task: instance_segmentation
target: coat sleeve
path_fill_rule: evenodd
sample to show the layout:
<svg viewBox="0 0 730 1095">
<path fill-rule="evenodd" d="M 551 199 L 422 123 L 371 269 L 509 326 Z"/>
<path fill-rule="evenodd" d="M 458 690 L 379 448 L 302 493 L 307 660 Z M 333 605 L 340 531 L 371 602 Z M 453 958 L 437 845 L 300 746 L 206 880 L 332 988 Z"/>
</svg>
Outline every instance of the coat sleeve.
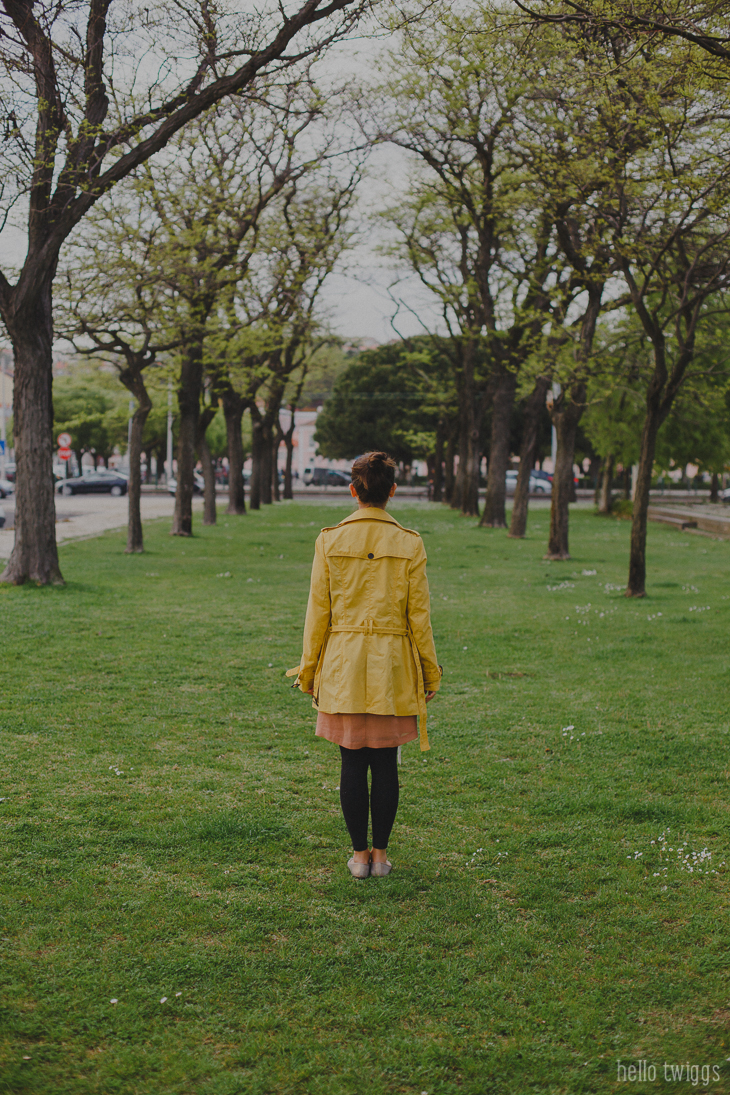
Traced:
<svg viewBox="0 0 730 1095">
<path fill-rule="evenodd" d="M 311 691 L 313 686 L 322 647 L 331 617 L 331 604 L 329 582 L 329 572 L 324 547 L 323 534 L 316 541 L 309 596 L 304 629 L 303 650 L 297 682 L 303 691 Z"/>
<path fill-rule="evenodd" d="M 427 557 L 423 543 L 419 536 L 417 549 L 411 564 L 409 576 L 408 607 L 408 621 L 413 633 L 420 657 L 426 691 L 438 691 L 441 680 L 441 670 L 437 662 L 436 654 L 430 618 L 430 596 L 426 568 Z"/>
</svg>

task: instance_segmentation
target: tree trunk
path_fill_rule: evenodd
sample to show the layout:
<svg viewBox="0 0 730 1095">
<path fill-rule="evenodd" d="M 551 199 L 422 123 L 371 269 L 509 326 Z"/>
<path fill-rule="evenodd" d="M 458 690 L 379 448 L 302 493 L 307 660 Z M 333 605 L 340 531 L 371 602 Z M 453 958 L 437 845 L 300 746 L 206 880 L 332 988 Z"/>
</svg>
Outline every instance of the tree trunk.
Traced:
<svg viewBox="0 0 730 1095">
<path fill-rule="evenodd" d="M 221 397 L 226 425 L 229 468 L 228 495 L 228 504 L 226 513 L 230 515 L 241 515 L 246 513 L 243 473 L 244 456 L 242 436 L 242 419 L 245 407 L 243 398 L 234 389 L 224 390 Z"/>
<path fill-rule="evenodd" d="M 612 492 L 612 483 L 614 475 L 614 456 L 609 454 L 604 461 L 599 492 L 598 511 L 600 515 L 608 516 L 611 512 L 613 499 Z"/>
<path fill-rule="evenodd" d="M 445 457 L 444 472 L 444 496 L 443 501 L 449 504 L 452 502 L 455 483 L 455 473 L 454 469 L 455 459 L 455 445 L 456 439 L 455 432 L 452 430 L 447 440 Z"/>
<path fill-rule="evenodd" d="M 433 460 L 433 471 L 431 500 L 435 502 L 441 502 L 443 497 L 444 475 L 443 471 L 444 453 L 444 424 L 442 420 L 439 420 L 436 431 L 435 449 Z"/>
<path fill-rule="evenodd" d="M 594 485 L 594 504 L 598 504 L 600 488 L 600 477 L 603 464 L 599 457 L 591 457 L 588 476 L 593 479 Z"/>
<path fill-rule="evenodd" d="M 532 392 L 525 402 L 523 433 L 520 454 L 520 463 L 514 498 L 509 535 L 510 538 L 523 538 L 526 532 L 529 497 L 529 484 L 535 460 L 540 420 L 550 382 L 547 377 L 538 377 Z"/>
<path fill-rule="evenodd" d="M 571 387 L 570 393 L 563 392 L 554 404 L 552 416 L 557 435 L 557 450 L 552 489 L 550 528 L 548 550 L 545 558 L 557 560 L 570 559 L 568 538 L 569 520 L 569 504 L 575 493 L 573 468 L 577 428 L 585 405 L 586 389 L 584 384 L 580 382 Z"/>
<path fill-rule="evenodd" d="M 480 423 L 478 419 L 477 408 L 474 408 L 466 438 L 466 456 L 462 490 L 461 510 L 465 515 L 474 516 L 479 516 L 479 477 L 481 457 L 480 446 Z"/>
<path fill-rule="evenodd" d="M 204 495 L 203 526 L 216 525 L 216 491 L 215 468 L 213 460 L 207 440 L 207 431 L 217 412 L 217 398 L 213 397 L 212 401 L 205 406 L 199 416 L 196 439 L 196 452 L 201 463 L 204 483 Z"/>
<path fill-rule="evenodd" d="M 622 472 L 623 494 L 623 499 L 626 501 L 630 500 L 631 494 L 631 471 L 630 467 L 624 467 Z"/>
<path fill-rule="evenodd" d="M 164 474 L 164 466 L 166 458 L 166 441 L 161 443 L 160 443 L 156 451 L 156 456 L 155 485 L 159 487 L 161 474 Z"/>
<path fill-rule="evenodd" d="M 573 469 L 577 428 L 585 407 L 586 395 L 585 371 L 592 352 L 592 345 L 600 309 L 604 282 L 599 281 L 587 284 L 588 302 L 581 324 L 579 342 L 574 353 L 580 376 L 571 384 L 569 394 L 564 388 L 553 402 L 551 417 L 556 430 L 557 440 L 556 466 L 554 470 L 548 552 L 545 559 L 570 559 L 568 539 L 569 515 L 569 502 L 575 499 L 575 489 Z"/>
<path fill-rule="evenodd" d="M 516 387 L 516 375 L 512 372 L 504 370 L 498 378 L 494 388 L 492 404 L 493 405 L 485 507 L 480 522 L 480 527 L 506 528 L 506 475 L 509 459 L 511 418 Z"/>
<path fill-rule="evenodd" d="M 464 348 L 464 354 L 461 383 L 459 395 L 460 411 L 459 420 L 459 463 L 449 501 L 452 508 L 458 508 L 466 515 L 477 516 L 479 512 L 478 490 L 479 486 L 479 466 L 480 460 L 479 441 L 482 407 L 475 388 L 476 343 L 469 341 Z"/>
<path fill-rule="evenodd" d="M 270 425 L 265 419 L 262 423 L 261 450 L 260 454 L 261 468 L 260 476 L 261 494 L 261 503 L 265 505 L 271 505 L 273 501 L 272 494 L 272 460 L 273 450 Z"/>
<path fill-rule="evenodd" d="M 32 581 L 39 585 L 64 584 L 59 564 L 55 533 L 55 508 L 53 472 L 52 344 L 53 338 L 51 282 L 49 277 L 30 302 L 11 317 L 3 316 L 11 340 L 14 356 L 14 443 L 16 464 L 15 535 L 13 551 L 0 579 L 3 583 L 17 584 Z"/>
<path fill-rule="evenodd" d="M 719 500 L 719 476 L 717 472 L 713 472 L 711 478 L 710 498 L 709 499 L 711 503 L 717 503 Z"/>
<path fill-rule="evenodd" d="M 273 500 L 277 502 L 281 500 L 279 485 L 278 462 L 278 452 L 281 439 L 278 430 L 272 431 L 271 450 L 271 464 L 272 494 Z"/>
<path fill-rule="evenodd" d="M 288 430 L 283 434 L 283 438 L 286 448 L 286 460 L 284 476 L 284 483 L 283 498 L 289 500 L 293 499 L 293 483 L 292 478 L 293 456 L 293 434 L 295 426 L 294 410 L 292 407 L 291 414 L 291 421 Z"/>
<path fill-rule="evenodd" d="M 251 407 L 252 427 L 252 468 L 250 484 L 250 509 L 255 510 L 260 509 L 262 497 L 262 462 L 263 436 L 261 416 L 257 408 Z"/>
<path fill-rule="evenodd" d="M 196 444 L 197 440 L 203 370 L 202 336 L 197 338 L 191 336 L 182 361 L 178 393 L 179 424 L 178 428 L 177 485 L 173 522 L 171 535 L 192 536 L 192 504 L 193 498 Z"/>
<path fill-rule="evenodd" d="M 625 595 L 629 597 L 644 597 L 646 576 L 646 538 L 651 481 L 653 470 L 657 435 L 661 422 L 658 398 L 649 397 L 647 401 L 647 410 L 643 428 L 636 486 L 633 503 L 628 586 Z"/>
<path fill-rule="evenodd" d="M 204 484 L 204 497 L 203 526 L 209 526 L 215 525 L 217 520 L 216 503 L 216 491 L 215 470 L 210 450 L 205 432 L 199 439 L 198 448 L 199 457 L 202 465 Z"/>
<path fill-rule="evenodd" d="M 152 404 L 142 375 L 140 363 L 133 358 L 128 358 L 127 367 L 120 371 L 119 375 L 122 382 L 136 400 L 137 405 L 132 418 L 130 434 L 129 455 L 128 508 L 128 524 L 126 553 L 140 553 L 144 551 L 141 511 L 141 462 L 142 440 L 145 424 L 152 408 Z"/>
<path fill-rule="evenodd" d="M 128 524 L 126 553 L 140 553 L 144 551 L 142 519 L 141 518 L 141 452 L 144 427 L 152 405 L 150 400 L 147 406 L 139 405 L 133 415 L 130 434 L 129 458 L 128 507 Z"/>
</svg>

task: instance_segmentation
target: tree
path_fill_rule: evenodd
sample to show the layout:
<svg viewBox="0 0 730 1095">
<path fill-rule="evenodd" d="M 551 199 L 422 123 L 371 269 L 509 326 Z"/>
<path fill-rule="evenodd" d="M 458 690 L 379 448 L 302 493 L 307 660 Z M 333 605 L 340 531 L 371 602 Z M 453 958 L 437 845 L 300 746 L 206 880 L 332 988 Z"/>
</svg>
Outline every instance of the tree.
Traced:
<svg viewBox="0 0 730 1095">
<path fill-rule="evenodd" d="M 146 370 L 160 365 L 160 358 L 176 346 L 179 336 L 163 318 L 169 295 L 165 284 L 156 277 L 157 232 L 149 227 L 144 209 L 128 195 L 118 194 L 118 202 L 96 209 L 86 223 L 83 243 L 72 242 L 66 249 L 56 304 L 57 333 L 70 341 L 78 353 L 90 355 L 108 362 L 136 402 L 129 437 L 129 468 L 127 553 L 141 553 L 144 549 L 141 509 L 141 458 L 143 438 L 152 403 L 145 379 Z"/>
<path fill-rule="evenodd" d="M 730 371 L 726 356 L 729 313 L 719 310 L 715 316 L 706 316 L 698 331 L 694 356 L 669 414 L 658 431 L 653 473 L 691 463 L 718 476 L 730 460 L 730 421 L 728 417 L 728 398 Z M 585 419 L 586 432 L 604 461 L 599 512 L 610 513 L 610 483 L 615 465 L 620 464 L 627 468 L 638 463 L 646 408 L 645 393 L 653 374 L 652 347 L 635 315 L 628 312 L 601 341 L 602 367 L 588 386 L 589 407 Z"/>
<path fill-rule="evenodd" d="M 722 295 L 730 286 L 730 229 L 725 215 L 730 194 L 730 127 L 722 111 L 725 91 L 692 85 L 690 68 L 677 94 L 657 115 L 656 123 L 662 122 L 660 134 L 644 166 L 646 185 L 637 188 L 635 175 L 618 185 L 613 247 L 633 308 L 652 349 L 652 368 L 645 391 L 645 410 L 634 499 L 627 596 L 644 597 L 646 590 L 646 540 L 648 504 L 659 428 L 667 418 L 696 355 L 698 332 L 717 310 L 726 310 Z"/>
<path fill-rule="evenodd" d="M 261 266 L 261 254 L 271 246 L 269 224 L 260 227 L 265 211 L 280 198 L 279 210 L 286 208 L 299 180 L 326 160 L 334 142 L 330 132 L 317 141 L 306 132 L 321 116 L 321 98 L 309 79 L 300 78 L 267 91 L 265 103 L 235 104 L 209 112 L 174 142 L 177 154 L 175 166 L 159 177 L 148 170 L 139 195 L 156 230 L 156 275 L 168 288 L 172 304 L 171 314 L 164 317 L 177 342 L 179 426 L 177 492 L 172 534 L 188 536 L 192 531 L 193 476 L 196 450 L 202 462 L 206 485 L 204 523 L 215 521 L 215 485 L 205 434 L 222 396 L 214 359 L 205 346 L 214 339 L 219 311 L 225 313 L 225 294 L 236 294 L 244 283 L 262 304 L 250 266 Z M 201 409 L 205 368 L 209 373 L 206 405 Z"/>
<path fill-rule="evenodd" d="M 481 423 L 491 405 L 487 495 L 481 525 L 505 527 L 505 474 L 509 458 L 510 422 L 519 371 L 533 350 L 549 313 L 557 254 L 551 213 L 539 175 L 526 171 L 514 126 L 534 92 L 534 73 L 542 61 L 540 43 L 520 33 L 506 36 L 504 15 L 482 5 L 476 12 L 461 15 L 445 8 L 424 28 L 409 29 L 401 51 L 393 57 L 377 96 L 370 125 L 375 140 L 392 142 L 410 152 L 421 166 L 413 171 L 407 196 L 388 216 L 399 232 L 401 243 L 393 249 L 441 301 L 444 325 L 460 349 L 458 385 L 460 397 L 459 465 L 452 503 L 470 514 L 477 514 Z"/>
<path fill-rule="evenodd" d="M 226 97 L 251 92 L 260 76 L 289 67 L 320 51 L 347 32 L 362 12 L 360 0 L 307 0 L 289 14 L 281 6 L 253 17 L 222 5 L 213 7 L 204 0 L 176 8 L 117 8 L 110 0 L 4 1 L 0 25 L 0 61 L 3 71 L 7 136 L 3 152 L 3 224 L 18 201 L 27 206 L 27 252 L 16 280 L 0 272 L 0 315 L 11 340 L 15 362 L 15 437 L 17 479 L 15 547 L 1 580 L 18 584 L 29 579 L 41 584 L 62 582 L 55 540 L 55 518 L 52 479 L 52 289 L 62 244 L 102 195 L 162 150 L 179 129 Z M 145 56 L 146 64 L 127 66 L 129 58 Z"/>
<path fill-rule="evenodd" d="M 436 455 L 443 456 L 443 418 L 458 419 L 458 408 L 455 388 L 448 395 L 440 388 L 445 373 L 448 378 L 451 367 L 442 348 L 440 353 L 427 335 L 360 353 L 339 377 L 317 420 L 315 439 L 323 456 L 338 459 L 352 459 L 366 451 L 381 449 L 407 467 L 417 458 L 427 459 L 435 468 Z"/>
<path fill-rule="evenodd" d="M 147 168 L 100 203 L 86 223 L 83 245 L 75 242 L 63 253 L 65 288 L 61 301 L 69 338 L 124 357 L 125 365 L 119 376 L 139 401 L 133 425 L 134 477 L 139 478 L 139 454 L 144 422 L 151 406 L 141 374 L 164 351 L 175 370 L 179 411 L 177 436 L 178 466 L 174 535 L 189 535 L 192 529 L 192 505 L 195 453 L 201 459 L 205 484 L 203 524 L 215 524 L 215 480 L 205 431 L 215 415 L 221 395 L 213 381 L 203 385 L 207 343 L 222 298 L 244 275 L 257 246 L 257 226 L 264 211 L 281 193 L 283 187 L 311 168 L 330 142 L 330 137 L 299 155 L 296 143 L 320 113 L 319 98 L 306 74 L 272 88 L 260 87 L 266 102 L 244 101 L 215 106 L 169 143 L 174 160 L 159 177 Z M 138 484 L 130 484 L 130 521 L 138 530 L 130 540 L 130 550 L 142 550 Z"/>
<path fill-rule="evenodd" d="M 696 46 L 710 57 L 718 59 L 721 63 L 730 61 L 730 35 L 717 33 L 726 28 L 727 10 L 725 4 L 716 0 L 689 4 L 654 0 L 647 2 L 640 0 L 614 0 L 609 4 L 560 0 L 554 5 L 548 3 L 529 5 L 519 0 L 514 0 L 517 6 L 536 22 L 555 25 L 575 31 L 582 37 L 593 34 L 600 28 L 612 34 L 620 33 L 640 42 L 677 38 Z"/>
<path fill-rule="evenodd" d="M 700 7 L 700 23 L 690 30 L 684 13 L 662 27 L 662 9 L 622 6 L 609 9 L 571 4 L 563 10 L 538 9 L 540 17 L 563 25 L 570 56 L 589 54 L 594 58 L 572 112 L 572 119 L 596 118 L 593 162 L 603 167 L 604 185 L 592 195 L 591 204 L 610 231 L 610 258 L 614 269 L 622 275 L 627 295 L 653 351 L 653 368 L 645 390 L 645 408 L 634 502 L 627 596 L 645 596 L 647 511 L 659 428 L 668 416 L 694 356 L 699 327 L 711 310 L 710 300 L 728 287 L 730 251 L 726 216 L 730 170 L 730 152 L 724 79 L 714 81 L 711 66 L 699 64 L 698 47 L 725 59 L 726 48 L 713 32 L 717 9 Z M 633 41 L 634 30 L 646 16 L 651 33 Z"/>
<path fill-rule="evenodd" d="M 338 175 L 328 166 L 289 185 L 280 205 L 262 222 L 257 250 L 252 256 L 245 276 L 235 287 L 234 298 L 218 335 L 217 364 L 212 366 L 218 388 L 238 392 L 251 415 L 252 441 L 251 509 L 271 503 L 275 495 L 276 455 L 280 441 L 279 413 L 291 377 L 301 371 L 310 354 L 328 337 L 317 310 L 323 284 L 352 240 L 351 215 L 361 171 L 358 156 L 353 164 L 348 160 Z"/>
</svg>

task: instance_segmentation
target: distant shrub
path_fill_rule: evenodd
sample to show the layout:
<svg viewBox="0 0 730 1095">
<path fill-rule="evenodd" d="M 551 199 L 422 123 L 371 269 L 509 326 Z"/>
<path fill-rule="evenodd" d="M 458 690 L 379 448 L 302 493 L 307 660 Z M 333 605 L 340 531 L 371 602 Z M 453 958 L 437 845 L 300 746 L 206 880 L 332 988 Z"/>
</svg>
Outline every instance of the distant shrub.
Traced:
<svg viewBox="0 0 730 1095">
<path fill-rule="evenodd" d="M 615 499 L 612 504 L 611 511 L 611 515 L 619 519 L 631 519 L 633 515 L 633 501 L 629 499 Z"/>
</svg>

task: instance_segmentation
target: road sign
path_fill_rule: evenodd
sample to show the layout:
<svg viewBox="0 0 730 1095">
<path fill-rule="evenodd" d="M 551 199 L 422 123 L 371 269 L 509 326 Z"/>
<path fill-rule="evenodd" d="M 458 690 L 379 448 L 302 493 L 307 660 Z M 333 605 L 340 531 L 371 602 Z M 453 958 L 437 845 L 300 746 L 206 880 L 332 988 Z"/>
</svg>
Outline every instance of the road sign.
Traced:
<svg viewBox="0 0 730 1095">
<path fill-rule="evenodd" d="M 71 435 L 65 432 L 62 433 L 57 436 L 57 443 L 61 449 L 66 449 L 70 447 L 72 442 Z"/>
<path fill-rule="evenodd" d="M 58 449 L 58 456 L 62 461 L 66 461 L 70 459 L 72 451 L 69 447 L 63 447 Z"/>
<path fill-rule="evenodd" d="M 6 450 L 6 441 L 1 439 L 0 440 L 0 455 L 4 455 Z"/>
</svg>

